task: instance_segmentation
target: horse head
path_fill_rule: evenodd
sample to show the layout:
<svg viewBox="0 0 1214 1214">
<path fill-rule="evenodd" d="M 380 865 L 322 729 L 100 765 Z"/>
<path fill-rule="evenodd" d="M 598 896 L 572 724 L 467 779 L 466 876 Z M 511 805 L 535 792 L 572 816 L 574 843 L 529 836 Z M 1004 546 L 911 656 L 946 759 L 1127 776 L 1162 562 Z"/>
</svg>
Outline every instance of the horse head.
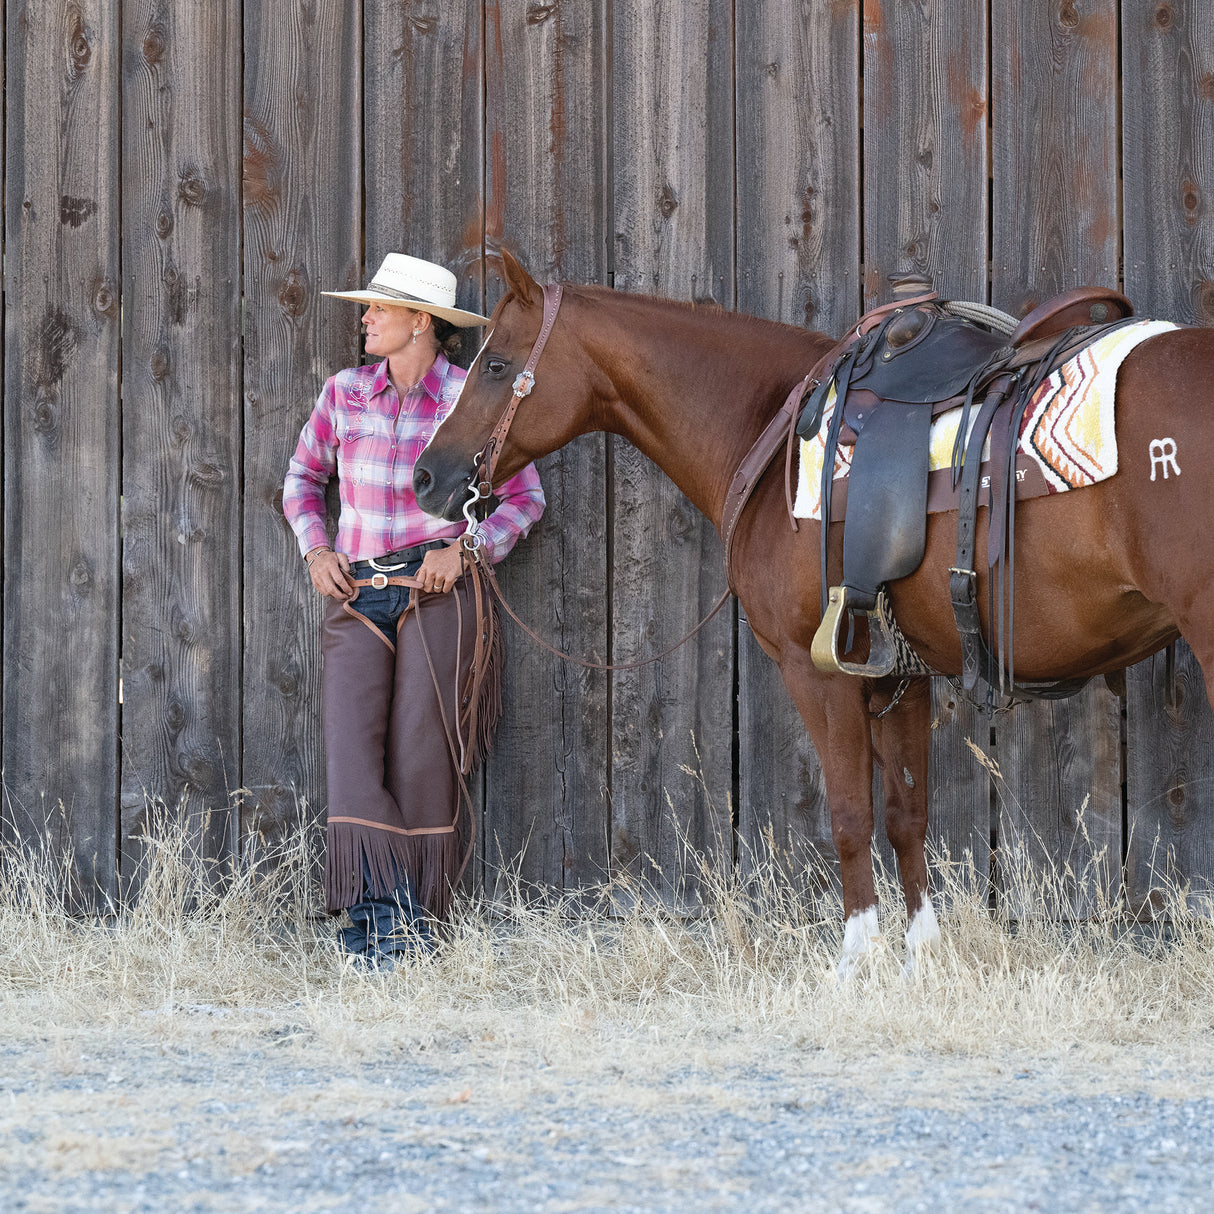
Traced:
<svg viewBox="0 0 1214 1214">
<path fill-rule="evenodd" d="M 536 459 L 559 448 L 590 428 L 593 366 L 577 339 L 563 326 L 551 327 L 538 364 L 532 359 L 548 313 L 555 320 L 554 290 L 545 291 L 507 250 L 502 255 L 507 291 L 492 313 L 488 338 L 472 363 L 455 408 L 442 423 L 415 465 L 413 484 L 417 501 L 426 512 L 451 520 L 458 519 L 478 477 L 487 477 L 496 486 Z"/>
</svg>

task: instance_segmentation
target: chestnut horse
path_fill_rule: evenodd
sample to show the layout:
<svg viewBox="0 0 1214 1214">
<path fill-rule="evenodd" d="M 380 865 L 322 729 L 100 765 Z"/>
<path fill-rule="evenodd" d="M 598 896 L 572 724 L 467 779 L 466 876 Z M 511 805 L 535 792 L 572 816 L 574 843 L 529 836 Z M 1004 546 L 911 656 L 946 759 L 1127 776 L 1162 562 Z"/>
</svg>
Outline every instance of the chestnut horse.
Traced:
<svg viewBox="0 0 1214 1214">
<path fill-rule="evenodd" d="M 720 531 L 733 472 L 790 391 L 834 343 L 824 335 L 719 310 L 587 286 L 567 286 L 534 376 L 534 391 L 520 402 L 511 391 L 537 340 L 545 314 L 542 289 L 514 258 L 503 254 L 507 291 L 492 315 L 490 334 L 470 369 L 461 397 L 416 465 L 413 487 L 423 509 L 458 519 L 487 439 L 508 407 L 518 408 L 491 479 L 500 481 L 587 431 L 622 435 L 663 470 Z M 1088 677 L 1122 669 L 1184 636 L 1214 692 L 1214 595 L 1208 593 L 1214 546 L 1208 485 L 1214 469 L 1211 417 L 1214 341 L 1206 330 L 1178 329 L 1150 338 L 1132 351 L 1118 373 L 1118 474 L 1094 487 L 1022 501 L 1017 507 L 1015 645 L 1017 678 L 1027 682 Z M 878 937 L 872 853 L 874 758 L 883 765 L 887 833 L 897 857 L 907 905 L 907 968 L 939 940 L 924 851 L 928 817 L 929 679 L 916 677 L 887 713 L 898 681 L 819 671 L 811 659 L 811 642 L 820 619 L 819 523 L 803 520 L 794 532 L 787 515 L 782 457 L 763 476 L 735 528 L 731 571 L 734 588 L 760 646 L 776 662 L 820 759 L 842 878 L 845 924 L 839 973 L 849 974 Z M 957 552 L 956 512 L 930 515 L 925 558 L 916 572 L 888 587 L 893 610 L 903 632 L 929 667 L 948 676 L 961 674 L 961 650 L 950 601 L 948 572 Z M 1149 452 L 1159 440 L 1170 440 L 1180 474 L 1156 475 Z M 981 569 L 977 596 L 988 636 L 986 570 Z M 841 523 L 831 538 L 833 580 L 841 562 Z"/>
</svg>

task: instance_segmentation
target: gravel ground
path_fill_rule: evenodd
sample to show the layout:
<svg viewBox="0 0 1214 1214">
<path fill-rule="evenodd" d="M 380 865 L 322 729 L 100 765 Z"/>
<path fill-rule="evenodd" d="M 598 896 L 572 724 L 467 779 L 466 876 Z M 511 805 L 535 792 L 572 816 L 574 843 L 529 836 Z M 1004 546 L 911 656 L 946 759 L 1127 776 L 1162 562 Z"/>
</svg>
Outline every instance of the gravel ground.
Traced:
<svg viewBox="0 0 1214 1214">
<path fill-rule="evenodd" d="M 148 1033 L 67 1036 L 0 1049 L 0 1209 L 7 1211 L 320 1211 L 325 1210 L 660 1211 L 825 1209 L 847 1211 L 1207 1211 L 1214 1201 L 1214 1054 L 1167 1059 L 1124 1048 L 1078 1058 L 875 1056 L 848 1058 L 771 1041 L 679 1051 L 619 1042 L 588 1057 L 548 1057 L 496 1043 L 452 1040 L 435 1049 L 343 1062 L 305 1027 L 282 1024 L 260 1032 L 234 1027 L 157 1041 Z M 673 1054 L 683 1060 L 670 1070 L 660 1060 Z"/>
</svg>

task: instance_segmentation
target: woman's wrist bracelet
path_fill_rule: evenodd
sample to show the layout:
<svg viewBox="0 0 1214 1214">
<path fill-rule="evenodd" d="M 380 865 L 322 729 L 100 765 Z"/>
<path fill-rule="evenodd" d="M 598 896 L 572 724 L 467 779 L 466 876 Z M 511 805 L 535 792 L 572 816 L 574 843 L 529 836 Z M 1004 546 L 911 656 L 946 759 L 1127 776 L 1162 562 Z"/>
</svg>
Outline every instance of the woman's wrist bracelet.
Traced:
<svg viewBox="0 0 1214 1214">
<path fill-rule="evenodd" d="M 326 545 L 315 548 L 305 555 L 304 559 L 307 566 L 310 566 L 319 555 L 325 552 L 333 551 L 330 546 Z"/>
</svg>

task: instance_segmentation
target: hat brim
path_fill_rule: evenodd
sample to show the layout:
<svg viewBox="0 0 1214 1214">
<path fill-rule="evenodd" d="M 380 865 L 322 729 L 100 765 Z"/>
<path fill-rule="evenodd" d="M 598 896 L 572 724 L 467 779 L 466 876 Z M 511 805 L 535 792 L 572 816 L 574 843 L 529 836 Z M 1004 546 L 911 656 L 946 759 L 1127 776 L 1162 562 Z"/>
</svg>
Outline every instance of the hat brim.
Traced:
<svg viewBox="0 0 1214 1214">
<path fill-rule="evenodd" d="M 322 295 L 365 304 L 375 303 L 406 308 L 415 311 L 423 311 L 443 319 L 459 327 L 483 326 L 489 323 L 489 318 L 466 310 L 439 305 L 419 300 L 404 300 L 386 295 L 372 290 L 361 290 L 346 292 L 322 291 Z"/>
</svg>

